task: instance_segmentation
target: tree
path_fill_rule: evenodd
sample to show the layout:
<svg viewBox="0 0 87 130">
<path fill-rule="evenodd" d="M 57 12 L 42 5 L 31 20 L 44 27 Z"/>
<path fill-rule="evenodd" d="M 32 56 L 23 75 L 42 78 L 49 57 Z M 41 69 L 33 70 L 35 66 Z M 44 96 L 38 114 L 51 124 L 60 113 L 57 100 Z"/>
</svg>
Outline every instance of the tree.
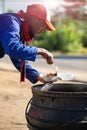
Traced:
<svg viewBox="0 0 87 130">
<path fill-rule="evenodd" d="M 70 4 L 70 5 L 63 6 L 65 5 L 62 6 L 66 9 L 66 15 L 76 19 L 83 20 L 87 20 L 87 11 L 86 7 L 87 3 L 86 0 L 64 0 Z"/>
<path fill-rule="evenodd" d="M 62 1 L 54 11 L 53 9 L 53 13 L 56 20 L 56 17 L 60 17 L 58 16 L 62 15 L 68 16 L 74 19 L 77 19 L 86 21 L 87 19 L 87 6 L 86 8 L 87 3 L 86 0 L 65 0 L 63 3 Z"/>
</svg>

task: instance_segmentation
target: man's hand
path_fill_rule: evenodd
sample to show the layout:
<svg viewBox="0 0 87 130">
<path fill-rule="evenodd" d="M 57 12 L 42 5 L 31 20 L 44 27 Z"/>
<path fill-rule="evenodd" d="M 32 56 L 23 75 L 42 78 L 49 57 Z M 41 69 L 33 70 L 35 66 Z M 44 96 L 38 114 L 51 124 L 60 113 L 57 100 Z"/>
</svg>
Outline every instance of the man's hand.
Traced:
<svg viewBox="0 0 87 130">
<path fill-rule="evenodd" d="M 37 80 L 43 83 L 50 83 L 46 81 L 45 81 L 42 75 L 40 74 L 37 78 Z"/>
<path fill-rule="evenodd" d="M 44 76 L 46 75 L 40 74 L 37 78 L 37 80 L 43 83 L 52 83 L 57 81 L 58 79 L 58 77 L 54 75 L 55 76 L 49 77 Z"/>
<path fill-rule="evenodd" d="M 53 54 L 46 50 L 42 48 L 38 48 L 38 55 L 41 55 L 45 60 L 46 58 L 47 63 L 49 64 L 53 64 Z"/>
</svg>

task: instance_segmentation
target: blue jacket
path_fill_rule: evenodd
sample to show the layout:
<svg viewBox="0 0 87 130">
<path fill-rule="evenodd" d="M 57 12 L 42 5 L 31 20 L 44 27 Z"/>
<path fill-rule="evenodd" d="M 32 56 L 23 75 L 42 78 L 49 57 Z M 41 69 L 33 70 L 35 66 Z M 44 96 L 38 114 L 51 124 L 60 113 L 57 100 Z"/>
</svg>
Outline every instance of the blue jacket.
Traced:
<svg viewBox="0 0 87 130">
<path fill-rule="evenodd" d="M 28 61 L 27 60 L 34 61 L 35 61 L 38 49 L 36 47 L 30 46 L 25 46 L 20 39 L 20 29 L 22 21 L 22 19 L 20 17 L 13 13 L 6 13 L 4 14 L 0 14 L 0 43 L 2 46 L 4 50 L 5 54 L 9 55 L 10 58 L 15 67 L 20 71 L 20 61 L 22 60 L 26 60 L 26 73 L 26 78 L 33 83 L 36 83 L 37 81 L 37 77 L 39 74 L 39 72 L 34 69 L 30 66 Z"/>
</svg>

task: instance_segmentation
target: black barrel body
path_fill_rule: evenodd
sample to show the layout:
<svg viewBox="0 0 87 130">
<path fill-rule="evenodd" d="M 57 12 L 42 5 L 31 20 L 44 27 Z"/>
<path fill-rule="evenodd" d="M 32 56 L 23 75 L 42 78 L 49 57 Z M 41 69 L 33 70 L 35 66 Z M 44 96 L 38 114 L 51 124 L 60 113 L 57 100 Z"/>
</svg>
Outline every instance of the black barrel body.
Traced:
<svg viewBox="0 0 87 130">
<path fill-rule="evenodd" d="M 41 88 L 43 87 L 43 84 L 39 85 L 36 85 L 32 87 L 32 91 L 33 95 L 31 102 L 28 104 L 26 112 L 26 117 L 29 129 L 32 130 L 55 130 L 76 129 L 83 130 L 87 129 L 87 85 L 85 84 L 70 84 L 64 83 L 66 84 L 60 83 L 58 84 L 54 84 L 46 91 L 43 90 L 42 92 Z"/>
</svg>

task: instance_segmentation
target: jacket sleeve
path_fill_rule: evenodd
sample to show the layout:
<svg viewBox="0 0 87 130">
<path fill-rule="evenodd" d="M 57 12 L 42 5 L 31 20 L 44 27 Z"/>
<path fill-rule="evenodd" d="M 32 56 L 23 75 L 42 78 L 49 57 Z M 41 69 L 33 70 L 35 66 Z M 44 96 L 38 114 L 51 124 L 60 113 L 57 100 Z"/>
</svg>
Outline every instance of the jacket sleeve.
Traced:
<svg viewBox="0 0 87 130">
<path fill-rule="evenodd" d="M 17 18 L 13 17 L 9 17 L 6 22 L 5 25 L 5 26 L 2 31 L 1 38 L 1 42 L 5 51 L 5 53 L 9 55 L 11 57 L 15 59 L 28 60 L 35 61 L 38 50 L 36 47 L 32 46 L 25 46 L 20 39 L 20 30 L 21 22 L 19 22 Z"/>
<path fill-rule="evenodd" d="M 30 63 L 26 61 L 25 63 L 26 67 L 26 77 L 29 81 L 33 83 L 33 84 L 37 82 L 37 77 L 40 73 L 36 70 L 32 68 L 29 64 Z M 11 58 L 10 58 L 13 64 L 16 68 L 19 72 L 20 70 L 20 61 L 22 60 L 15 60 Z"/>
</svg>

